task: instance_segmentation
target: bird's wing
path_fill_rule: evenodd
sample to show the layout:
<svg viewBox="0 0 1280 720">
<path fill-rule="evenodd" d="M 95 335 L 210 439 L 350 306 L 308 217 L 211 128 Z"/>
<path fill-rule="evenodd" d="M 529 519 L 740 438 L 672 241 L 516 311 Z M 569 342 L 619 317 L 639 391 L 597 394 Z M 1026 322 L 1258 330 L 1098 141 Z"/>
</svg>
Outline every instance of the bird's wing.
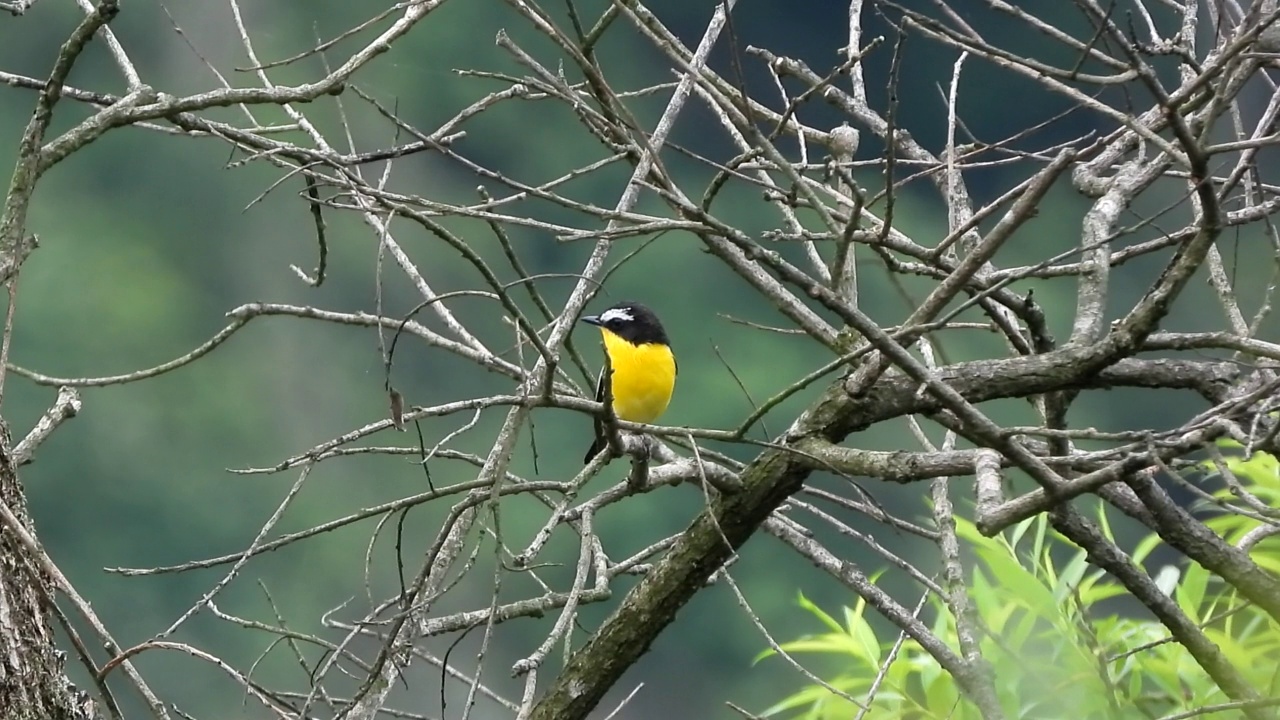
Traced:
<svg viewBox="0 0 1280 720">
<path fill-rule="evenodd" d="M 604 423 L 599 416 L 593 416 L 593 441 L 587 452 L 583 462 L 587 465 L 604 446 L 607 442 Z M 602 368 L 597 380 L 595 399 L 598 402 L 604 403 L 606 377 L 604 368 Z"/>
<path fill-rule="evenodd" d="M 598 402 L 603 402 L 605 393 L 605 372 L 603 366 L 598 375 L 596 385 L 595 400 Z"/>
</svg>

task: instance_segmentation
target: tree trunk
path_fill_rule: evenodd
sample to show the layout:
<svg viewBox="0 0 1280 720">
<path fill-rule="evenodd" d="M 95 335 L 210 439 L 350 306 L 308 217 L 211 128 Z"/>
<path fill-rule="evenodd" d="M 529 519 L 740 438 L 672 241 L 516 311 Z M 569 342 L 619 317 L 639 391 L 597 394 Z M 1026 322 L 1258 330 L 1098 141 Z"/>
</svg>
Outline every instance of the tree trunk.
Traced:
<svg viewBox="0 0 1280 720">
<path fill-rule="evenodd" d="M 64 720 L 97 718 L 92 700 L 69 681 L 64 670 L 64 653 L 58 650 L 50 621 L 53 586 L 37 560 L 11 524 L 15 519 L 31 539 L 35 537 L 22 488 L 10 460 L 8 435 L 0 421 L 0 523 L 0 720 Z"/>
</svg>

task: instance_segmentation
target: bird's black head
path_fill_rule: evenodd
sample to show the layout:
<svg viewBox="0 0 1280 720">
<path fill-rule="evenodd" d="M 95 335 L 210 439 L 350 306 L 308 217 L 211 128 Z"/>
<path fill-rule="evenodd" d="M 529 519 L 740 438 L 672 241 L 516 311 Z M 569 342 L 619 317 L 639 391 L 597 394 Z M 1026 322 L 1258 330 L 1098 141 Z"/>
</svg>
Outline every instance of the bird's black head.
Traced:
<svg viewBox="0 0 1280 720">
<path fill-rule="evenodd" d="M 642 344 L 651 343 L 669 345 L 668 337 L 658 318 L 648 307 L 636 302 L 626 301 L 615 305 L 596 316 L 583 316 L 582 321 L 605 329 L 619 336 L 633 344 Z"/>
</svg>

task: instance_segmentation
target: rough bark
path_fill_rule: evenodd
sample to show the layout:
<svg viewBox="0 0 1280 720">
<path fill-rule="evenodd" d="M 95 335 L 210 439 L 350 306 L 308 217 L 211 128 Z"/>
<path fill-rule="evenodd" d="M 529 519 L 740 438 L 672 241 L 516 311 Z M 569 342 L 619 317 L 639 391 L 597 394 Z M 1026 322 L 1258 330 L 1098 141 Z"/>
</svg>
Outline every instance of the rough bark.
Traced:
<svg viewBox="0 0 1280 720">
<path fill-rule="evenodd" d="M 52 586 L 16 533 L 4 521 L 0 521 L 0 720 L 75 720 L 96 718 L 94 704 L 88 696 L 73 685 L 65 673 L 64 654 L 58 650 L 51 622 Z M 0 441 L 0 501 L 18 521 L 30 536 L 34 537 L 34 529 L 27 511 L 26 500 L 16 472 L 9 460 L 9 443 L 6 431 Z"/>
</svg>

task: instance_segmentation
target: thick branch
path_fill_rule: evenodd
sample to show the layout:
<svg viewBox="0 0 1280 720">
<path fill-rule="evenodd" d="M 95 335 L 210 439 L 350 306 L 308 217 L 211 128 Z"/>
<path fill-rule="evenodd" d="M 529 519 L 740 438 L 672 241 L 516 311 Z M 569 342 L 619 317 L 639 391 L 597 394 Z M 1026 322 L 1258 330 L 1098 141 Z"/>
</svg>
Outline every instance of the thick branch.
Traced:
<svg viewBox="0 0 1280 720">
<path fill-rule="evenodd" d="M 531 713 L 532 720 L 574 720 L 586 717 L 604 695 L 674 619 L 676 614 L 788 496 L 798 490 L 813 468 L 812 460 L 796 450 L 810 437 L 838 442 L 854 431 L 891 417 L 940 410 L 943 403 L 932 395 L 918 392 L 919 383 L 894 370 L 857 398 L 848 396 L 843 381 L 836 381 L 785 435 L 791 440 L 782 447 L 764 452 L 740 474 L 743 491 L 716 499 L 680 537 L 670 551 L 632 591 L 588 643 L 572 655 L 567 666 Z M 1241 372 L 1229 363 L 1158 360 L 1127 360 L 1095 373 L 1084 350 L 1071 348 L 1040 355 L 957 364 L 937 370 L 937 377 L 970 402 L 1039 393 L 1070 388 L 1103 387 L 1114 384 L 1193 389 L 1213 398 L 1225 393 Z"/>
</svg>

